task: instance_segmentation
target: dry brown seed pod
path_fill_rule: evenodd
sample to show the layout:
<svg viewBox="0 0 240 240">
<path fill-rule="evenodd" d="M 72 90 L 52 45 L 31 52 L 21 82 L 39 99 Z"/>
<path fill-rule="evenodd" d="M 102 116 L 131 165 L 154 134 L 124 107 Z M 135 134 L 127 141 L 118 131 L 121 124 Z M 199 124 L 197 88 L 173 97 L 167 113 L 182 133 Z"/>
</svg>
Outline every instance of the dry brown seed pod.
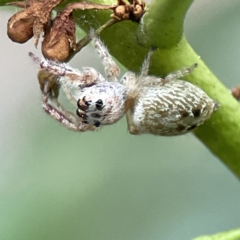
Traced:
<svg viewBox="0 0 240 240">
<path fill-rule="evenodd" d="M 53 45 L 49 44 L 50 38 L 51 40 L 51 36 L 50 34 L 45 36 L 43 43 L 42 41 L 42 53 L 45 58 L 61 62 L 63 62 L 69 57 L 70 51 L 70 45 L 68 40 L 64 34 L 60 35 L 60 38 Z"/>
<path fill-rule="evenodd" d="M 27 41 L 34 35 L 34 45 L 37 46 L 40 35 L 43 30 L 48 23 L 51 19 L 51 15 L 53 8 L 64 0 L 29 0 L 22 2 L 14 2 L 7 4 L 10 5 L 24 8 L 25 9 L 15 14 L 9 19 L 8 26 L 8 35 L 10 39 L 16 42 L 22 43 Z"/>
<path fill-rule="evenodd" d="M 57 80 L 57 76 L 53 75 L 53 74 L 46 70 L 42 70 L 41 68 L 38 73 L 38 79 L 41 91 L 45 94 L 50 94 L 48 95 L 57 99 L 59 94 L 59 87 L 60 87 L 57 83 L 56 85 Z M 46 83 L 48 85 L 47 90 L 45 87 Z"/>
<path fill-rule="evenodd" d="M 44 39 L 42 43 L 42 52 L 45 58 L 58 61 L 63 62 L 69 57 L 70 52 L 75 50 L 76 45 L 75 28 L 75 23 L 73 19 L 72 14 L 68 16 L 62 17 L 62 15 L 58 15 L 53 21 L 53 23 L 49 26 L 45 28 Z"/>
<path fill-rule="evenodd" d="M 26 42 L 33 37 L 33 19 L 29 18 L 30 19 L 22 19 L 15 21 L 16 17 L 16 15 L 14 15 L 8 20 L 7 33 L 8 37 L 14 42 L 20 43 L 24 43 Z"/>
<path fill-rule="evenodd" d="M 84 10 L 87 9 L 102 9 L 100 10 L 112 9 L 116 7 L 116 5 L 104 5 L 85 2 L 81 2 L 77 3 L 71 3 L 66 6 L 63 10 L 58 13 L 56 17 L 49 26 L 45 27 L 44 32 L 44 39 L 42 43 L 42 52 L 45 58 L 56 61 L 63 62 L 67 60 L 70 54 L 76 50 L 76 41 L 75 28 L 75 24 L 72 13 L 76 9 Z"/>
<path fill-rule="evenodd" d="M 234 87 L 232 90 L 231 88 L 231 92 L 233 96 L 233 97 L 239 101 L 240 99 L 240 86 L 238 86 Z"/>
<path fill-rule="evenodd" d="M 131 4 L 127 4 L 122 0 L 118 0 L 118 4 L 116 7 L 112 9 L 114 13 L 112 14 L 111 15 L 112 18 L 119 21 L 124 20 L 126 20 L 139 21 L 140 19 L 146 11 L 146 5 L 144 1 L 138 0 L 129 1 L 130 3 Z"/>
</svg>

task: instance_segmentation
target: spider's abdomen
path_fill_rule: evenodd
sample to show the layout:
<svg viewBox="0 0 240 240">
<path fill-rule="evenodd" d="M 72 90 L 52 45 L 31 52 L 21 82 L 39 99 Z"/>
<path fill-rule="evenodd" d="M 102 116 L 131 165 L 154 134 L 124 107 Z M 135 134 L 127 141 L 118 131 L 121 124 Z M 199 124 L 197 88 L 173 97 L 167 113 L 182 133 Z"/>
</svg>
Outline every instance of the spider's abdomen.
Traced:
<svg viewBox="0 0 240 240">
<path fill-rule="evenodd" d="M 149 133 L 159 135 L 177 135 L 185 133 L 204 123 L 218 107 L 218 103 L 209 98 L 205 92 L 190 83 L 181 80 L 168 81 L 164 85 L 156 86 L 143 87 L 136 98 L 130 113 L 132 117 L 132 128 L 128 130 L 134 134 Z"/>
</svg>

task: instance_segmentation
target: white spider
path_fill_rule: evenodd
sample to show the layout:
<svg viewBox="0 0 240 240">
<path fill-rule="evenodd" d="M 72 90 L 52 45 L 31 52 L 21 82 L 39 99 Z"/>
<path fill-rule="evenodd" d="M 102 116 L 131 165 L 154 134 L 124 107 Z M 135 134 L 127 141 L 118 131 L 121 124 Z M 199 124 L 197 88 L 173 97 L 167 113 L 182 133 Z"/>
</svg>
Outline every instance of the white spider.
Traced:
<svg viewBox="0 0 240 240">
<path fill-rule="evenodd" d="M 72 68 L 64 63 L 59 63 L 43 59 L 41 60 L 30 52 L 29 54 L 42 68 L 59 77 L 58 82 L 68 97 L 77 109 L 75 114 L 67 112 L 58 104 L 58 108 L 52 105 L 53 99 L 47 96 L 43 96 L 43 109 L 50 115 L 68 128 L 77 131 L 95 130 L 101 126 L 116 123 L 126 112 L 129 132 L 133 134 L 149 133 L 160 135 L 177 135 L 185 133 L 204 123 L 219 106 L 216 102 L 209 98 L 205 92 L 188 82 L 178 79 L 188 74 L 198 65 L 196 64 L 187 68 L 171 73 L 164 78 L 153 76 L 148 76 L 148 71 L 150 62 L 150 58 L 153 53 L 152 49 L 143 64 L 139 76 L 132 72 L 128 72 L 118 81 L 120 70 L 101 41 L 92 32 L 90 35 L 104 66 L 107 80 L 98 72 L 94 68 L 88 67 L 84 67 L 80 70 Z"/>
</svg>

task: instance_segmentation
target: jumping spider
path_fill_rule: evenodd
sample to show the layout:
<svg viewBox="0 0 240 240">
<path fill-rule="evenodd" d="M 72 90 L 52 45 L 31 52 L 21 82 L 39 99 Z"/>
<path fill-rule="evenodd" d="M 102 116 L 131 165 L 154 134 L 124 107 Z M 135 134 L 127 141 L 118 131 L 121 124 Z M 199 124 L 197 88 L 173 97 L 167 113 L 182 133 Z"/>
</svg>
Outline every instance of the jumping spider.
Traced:
<svg viewBox="0 0 240 240">
<path fill-rule="evenodd" d="M 185 133 L 204 123 L 218 107 L 218 103 L 208 97 L 206 93 L 197 87 L 185 81 L 178 79 L 190 73 L 198 65 L 195 64 L 187 68 L 171 73 L 164 78 L 153 76 L 148 76 L 150 60 L 153 50 L 150 50 L 146 59 L 143 63 L 139 76 L 132 72 L 128 72 L 118 81 L 120 71 L 118 67 L 99 38 L 91 31 L 90 36 L 105 68 L 106 79 L 92 67 L 85 67 L 80 70 L 72 68 L 66 64 L 37 58 L 32 53 L 28 54 L 44 69 L 55 75 L 59 76 L 58 82 L 71 102 L 77 107 L 76 114 L 65 111 L 61 105 L 57 103 L 55 107 L 51 104 L 55 101 L 50 95 L 46 85 L 46 90 L 43 95 L 43 107 L 47 114 L 48 114 L 68 128 L 77 131 L 95 130 L 101 126 L 116 123 L 126 112 L 129 132 L 133 134 L 149 133 L 159 135 L 177 135 Z"/>
</svg>

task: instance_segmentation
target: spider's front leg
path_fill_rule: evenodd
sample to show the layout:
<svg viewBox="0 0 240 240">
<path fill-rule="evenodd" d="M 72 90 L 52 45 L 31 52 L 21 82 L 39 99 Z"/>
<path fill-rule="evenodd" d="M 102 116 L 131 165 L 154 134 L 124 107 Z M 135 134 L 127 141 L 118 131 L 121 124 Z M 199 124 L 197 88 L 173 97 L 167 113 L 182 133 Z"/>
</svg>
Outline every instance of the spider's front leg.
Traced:
<svg viewBox="0 0 240 240">
<path fill-rule="evenodd" d="M 97 129 L 95 126 L 86 124 L 83 122 L 81 122 L 77 116 L 72 114 L 72 113 L 66 111 L 56 99 L 50 97 L 49 85 L 47 81 L 44 87 L 42 101 L 42 106 L 46 113 L 59 122 L 67 128 L 71 130 L 82 132 L 85 131 L 90 130 L 92 131 Z M 50 101 L 54 101 L 56 106 L 58 107 L 53 106 L 50 102 Z"/>
<path fill-rule="evenodd" d="M 42 59 L 42 60 L 34 55 L 34 54 L 30 52 L 29 54 L 32 59 L 40 66 L 40 68 L 49 74 L 55 75 L 57 78 L 58 76 L 57 81 L 52 84 L 52 88 L 56 82 L 60 84 L 66 95 L 69 100 L 75 105 L 77 104 L 77 99 L 72 94 L 72 90 L 75 89 L 78 91 L 81 89 L 92 86 L 99 83 L 106 82 L 106 81 L 101 74 L 97 72 L 94 68 L 88 67 L 86 67 L 82 68 L 82 71 L 79 70 L 71 67 L 68 65 L 64 63 L 60 63 L 44 59 Z M 46 80 L 42 79 L 40 84 Z"/>
<path fill-rule="evenodd" d="M 51 73 L 55 75 L 60 77 L 58 81 L 60 84 L 69 88 L 79 88 L 77 87 L 83 88 L 88 87 L 101 82 L 105 82 L 106 81 L 102 76 L 101 74 L 97 72 L 94 68 L 88 67 L 86 67 L 82 68 L 82 71 L 79 70 L 71 67 L 65 63 L 61 63 L 39 58 L 32 53 L 30 51 L 29 55 L 40 67 L 42 69 L 46 70 Z"/>
<path fill-rule="evenodd" d="M 104 45 L 102 41 L 98 38 L 93 30 L 92 29 L 89 35 L 93 42 L 94 46 L 96 49 L 99 55 L 102 60 L 103 66 L 104 66 L 106 75 L 109 80 L 114 81 L 118 81 L 118 77 L 120 73 L 120 69 L 119 68 L 109 53 L 107 49 Z"/>
</svg>

